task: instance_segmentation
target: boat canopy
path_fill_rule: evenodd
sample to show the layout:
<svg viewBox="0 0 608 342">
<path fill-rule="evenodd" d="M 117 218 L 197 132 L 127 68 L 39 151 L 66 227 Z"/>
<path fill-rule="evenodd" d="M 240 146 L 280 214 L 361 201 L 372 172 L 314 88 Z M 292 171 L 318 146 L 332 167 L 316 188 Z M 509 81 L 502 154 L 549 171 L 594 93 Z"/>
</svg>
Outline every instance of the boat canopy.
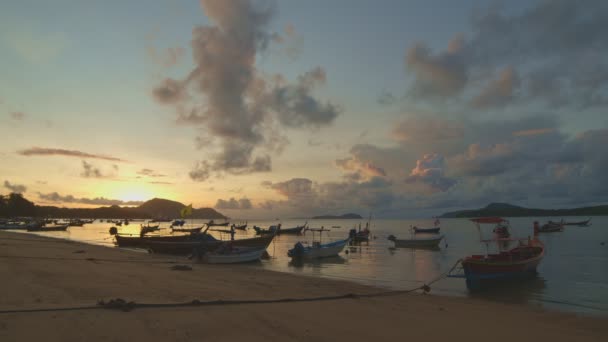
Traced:
<svg viewBox="0 0 608 342">
<path fill-rule="evenodd" d="M 483 217 L 479 218 L 474 218 L 470 220 L 477 223 L 489 223 L 487 224 L 498 223 L 506 222 L 508 221 L 500 217 Z"/>
</svg>

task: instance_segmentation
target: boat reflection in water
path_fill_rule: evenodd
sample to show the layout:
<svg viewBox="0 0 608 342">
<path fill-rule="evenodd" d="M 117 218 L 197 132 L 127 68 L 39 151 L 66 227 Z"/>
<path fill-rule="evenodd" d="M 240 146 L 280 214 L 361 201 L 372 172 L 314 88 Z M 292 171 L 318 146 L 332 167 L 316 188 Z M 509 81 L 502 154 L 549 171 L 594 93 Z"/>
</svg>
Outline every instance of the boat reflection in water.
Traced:
<svg viewBox="0 0 608 342">
<path fill-rule="evenodd" d="M 303 259 L 299 258 L 289 261 L 288 266 L 296 268 L 303 268 L 307 267 L 316 268 L 323 268 L 324 266 L 335 265 L 341 265 L 347 263 L 347 259 L 346 259 L 341 256 L 331 256 L 333 257 L 328 257 L 320 259 Z"/>
<path fill-rule="evenodd" d="M 546 287 L 546 280 L 541 276 L 537 274 L 526 279 L 516 279 L 502 280 L 492 285 L 473 292 L 469 292 L 469 297 L 473 298 L 477 298 L 511 304 L 517 304 L 528 303 L 535 300 L 541 300 L 542 295 Z"/>
</svg>

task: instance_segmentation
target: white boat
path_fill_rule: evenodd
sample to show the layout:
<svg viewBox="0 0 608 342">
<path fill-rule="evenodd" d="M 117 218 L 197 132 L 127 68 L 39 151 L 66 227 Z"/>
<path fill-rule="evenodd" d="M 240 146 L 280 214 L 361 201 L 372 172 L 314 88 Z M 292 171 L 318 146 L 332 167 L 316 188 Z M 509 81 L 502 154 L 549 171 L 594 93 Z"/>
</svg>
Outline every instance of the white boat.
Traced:
<svg viewBox="0 0 608 342">
<path fill-rule="evenodd" d="M 387 240 L 394 241 L 395 247 L 426 248 L 433 248 L 438 247 L 439 243 L 444 237 L 443 235 L 436 237 L 428 237 L 424 238 L 420 237 L 407 239 L 397 239 L 394 235 L 390 235 Z"/>
<path fill-rule="evenodd" d="M 208 253 L 202 256 L 202 261 L 206 263 L 213 264 L 224 264 L 243 263 L 256 261 L 260 259 L 266 250 L 265 248 L 252 248 L 234 247 L 229 250 L 220 248 L 216 251 Z"/>
<path fill-rule="evenodd" d="M 325 244 L 321 244 L 318 240 L 313 242 L 312 246 L 305 247 L 302 243 L 299 242 L 294 245 L 294 248 L 288 251 L 288 256 L 293 258 L 312 259 L 336 256 L 340 253 L 349 242 L 350 238 L 345 239 Z"/>
</svg>

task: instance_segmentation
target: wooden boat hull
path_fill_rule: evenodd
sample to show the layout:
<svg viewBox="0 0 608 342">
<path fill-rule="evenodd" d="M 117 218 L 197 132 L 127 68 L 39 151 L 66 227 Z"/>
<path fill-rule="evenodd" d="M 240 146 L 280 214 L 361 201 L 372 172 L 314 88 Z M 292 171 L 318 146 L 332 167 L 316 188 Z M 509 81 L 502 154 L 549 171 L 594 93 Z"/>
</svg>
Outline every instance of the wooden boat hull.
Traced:
<svg viewBox="0 0 608 342">
<path fill-rule="evenodd" d="M 288 251 L 288 256 L 294 258 L 307 260 L 337 256 L 344 248 L 348 243 L 350 239 L 343 240 L 337 241 L 331 243 L 319 245 L 320 246 L 305 247 L 299 250 L 295 247 Z"/>
<path fill-rule="evenodd" d="M 228 264 L 241 263 L 254 262 L 259 260 L 265 252 L 266 248 L 257 248 L 253 249 L 249 248 L 245 248 L 241 251 L 235 250 L 225 254 L 219 253 L 208 253 L 203 256 L 202 259 L 203 262 L 211 264 Z"/>
<path fill-rule="evenodd" d="M 68 227 L 68 225 L 57 225 L 59 226 L 54 226 L 36 227 L 32 227 L 27 229 L 27 231 L 43 232 L 56 231 L 66 231 Z"/>
<path fill-rule="evenodd" d="M 402 248 L 437 248 L 440 242 L 444 238 L 443 234 L 442 236 L 435 238 L 419 239 L 421 238 L 415 239 L 390 239 L 395 243 L 395 247 Z"/>
<path fill-rule="evenodd" d="M 529 277 L 536 274 L 537 267 L 541 261 L 544 255 L 544 247 L 541 242 L 536 242 L 533 247 L 520 248 L 516 248 L 510 251 L 488 257 L 479 255 L 467 257 L 461 262 L 466 280 L 467 287 L 471 290 L 477 290 L 494 281 L 500 281 L 508 279 L 513 279 Z M 516 250 L 526 251 L 529 255 L 529 257 L 518 259 Z"/>
<path fill-rule="evenodd" d="M 413 227 L 414 232 L 417 233 L 421 233 L 438 234 L 440 231 L 440 227 L 430 228 L 423 228 Z"/>
<path fill-rule="evenodd" d="M 290 234 L 293 235 L 298 235 L 302 233 L 302 230 L 306 227 L 304 226 L 296 227 L 292 228 L 288 228 L 282 229 L 284 228 L 272 229 L 262 229 L 258 227 L 254 226 L 254 230 L 255 230 L 257 235 L 267 235 L 272 234 L 281 235 L 285 234 L 286 235 Z"/>
<path fill-rule="evenodd" d="M 116 235 L 116 240 L 119 247 L 129 247 L 146 249 L 155 253 L 179 255 L 189 255 L 196 249 L 202 249 L 206 251 L 213 251 L 227 241 L 217 240 L 209 235 L 205 234 L 191 234 L 193 235 L 152 237 L 128 237 Z M 274 235 L 260 237 L 247 239 L 241 239 L 229 241 L 234 247 L 266 248 L 273 241 Z"/>
<path fill-rule="evenodd" d="M 543 233 L 550 232 L 560 232 L 564 230 L 564 226 L 560 224 L 554 225 L 546 224 L 542 226 L 541 226 L 539 230 L 539 232 Z"/>
<path fill-rule="evenodd" d="M 172 231 L 175 232 L 182 232 L 195 233 L 199 233 L 202 229 L 204 227 L 198 227 L 196 228 L 172 228 Z"/>
</svg>

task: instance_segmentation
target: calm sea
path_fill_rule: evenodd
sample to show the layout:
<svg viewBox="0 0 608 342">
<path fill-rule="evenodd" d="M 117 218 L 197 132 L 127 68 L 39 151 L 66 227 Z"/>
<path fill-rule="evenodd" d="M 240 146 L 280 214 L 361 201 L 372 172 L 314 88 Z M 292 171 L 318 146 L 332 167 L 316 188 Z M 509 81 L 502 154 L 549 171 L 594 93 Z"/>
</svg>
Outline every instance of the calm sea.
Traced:
<svg viewBox="0 0 608 342">
<path fill-rule="evenodd" d="M 451 268 L 457 260 L 467 255 L 496 251 L 497 245 L 480 243 L 480 233 L 475 225 L 467 219 L 441 219 L 441 230 L 446 239 L 439 250 L 409 249 L 405 248 L 395 249 L 387 237 L 392 234 L 398 237 L 410 237 L 410 225 L 426 227 L 433 225 L 431 220 L 372 220 L 372 238 L 369 242 L 347 248 L 339 257 L 304 264 L 293 264 L 286 253 L 297 241 L 312 241 L 310 232 L 301 236 L 281 235 L 267 248 L 271 258 L 252 265 L 266 269 L 309 276 L 346 280 L 389 289 L 410 289 L 436 278 Z M 569 226 L 562 232 L 541 234 L 540 238 L 546 246 L 546 255 L 538 269 L 538 276 L 528 281 L 514 283 L 477 294 L 470 294 L 467 290 L 463 279 L 451 278 L 443 279 L 432 285 L 432 293 L 453 296 L 474 296 L 493 301 L 520 303 L 565 311 L 596 315 L 608 315 L 608 217 L 593 217 L 591 227 L 577 227 Z M 113 241 L 108 232 L 110 224 L 97 222 L 81 227 L 70 227 L 67 232 L 51 232 L 38 234 L 70 239 L 95 244 L 113 246 Z M 331 230 L 322 236 L 324 243 L 347 237 L 349 229 L 359 224 L 360 220 L 309 220 L 309 226 L 313 228 L 325 227 Z M 532 221 L 546 222 L 549 218 L 511 218 L 511 232 L 514 237 L 526 237 L 532 234 Z M 133 222 L 128 226 L 121 227 L 119 232 L 138 234 L 140 222 Z M 303 224 L 304 220 L 281 221 L 285 228 Z M 492 226 L 482 227 L 482 238 L 492 238 Z M 254 224 L 265 227 L 278 221 L 249 221 L 249 228 Z M 250 229 L 246 232 L 237 231 L 237 238 L 253 237 L 255 233 Z M 212 232 L 218 238 L 229 239 L 229 234 Z M 568 221 L 582 221 L 588 217 L 568 217 Z M 194 226 L 204 221 L 194 220 Z M 166 229 L 161 232 L 168 234 L 170 230 Z"/>
</svg>

